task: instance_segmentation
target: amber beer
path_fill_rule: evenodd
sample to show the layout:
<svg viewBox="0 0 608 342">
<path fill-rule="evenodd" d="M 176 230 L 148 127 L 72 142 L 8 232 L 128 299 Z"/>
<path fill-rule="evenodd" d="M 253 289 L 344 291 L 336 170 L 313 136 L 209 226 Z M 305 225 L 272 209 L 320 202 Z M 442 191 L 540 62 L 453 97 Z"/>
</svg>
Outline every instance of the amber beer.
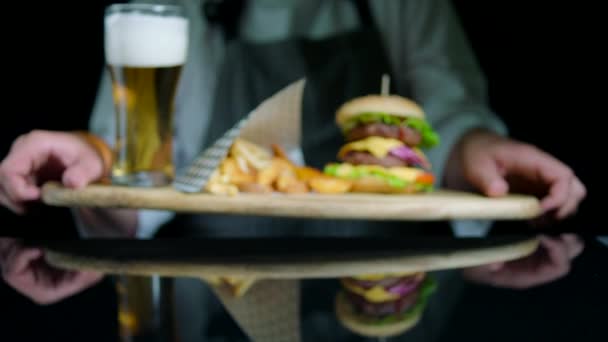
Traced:
<svg viewBox="0 0 608 342">
<path fill-rule="evenodd" d="M 173 303 L 173 279 L 156 276 L 146 276 L 118 274 L 115 278 L 116 291 L 118 302 L 118 318 L 120 342 L 167 341 L 177 341 L 175 334 Z"/>
<path fill-rule="evenodd" d="M 107 67 L 111 75 L 116 121 L 116 132 L 114 148 L 115 158 L 112 177 L 114 183 L 132 186 L 158 186 L 168 184 L 174 176 L 173 155 L 174 103 L 178 89 L 181 73 L 186 60 L 188 35 L 188 22 L 176 6 L 150 6 L 138 4 L 121 4 L 110 6 L 106 13 L 105 24 L 105 50 Z"/>
<path fill-rule="evenodd" d="M 113 176 L 121 182 L 132 183 L 139 183 L 146 180 L 140 178 L 144 177 L 156 184 L 167 183 L 173 176 L 172 150 L 173 116 L 173 99 L 182 66 L 137 67 L 129 66 L 115 66 L 109 65 L 112 78 L 115 107 L 118 115 L 116 143 L 116 161 L 113 168 Z"/>
</svg>

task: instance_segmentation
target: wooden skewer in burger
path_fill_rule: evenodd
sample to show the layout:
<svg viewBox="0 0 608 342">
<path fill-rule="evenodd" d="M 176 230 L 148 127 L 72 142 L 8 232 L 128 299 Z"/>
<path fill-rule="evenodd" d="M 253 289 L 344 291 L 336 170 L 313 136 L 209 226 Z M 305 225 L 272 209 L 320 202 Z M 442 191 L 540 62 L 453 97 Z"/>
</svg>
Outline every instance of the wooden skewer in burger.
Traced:
<svg viewBox="0 0 608 342">
<path fill-rule="evenodd" d="M 338 152 L 339 162 L 327 164 L 323 171 L 329 175 L 353 181 L 352 192 L 396 193 L 411 193 L 426 192 L 433 189 L 434 179 L 430 164 L 422 149 L 431 148 L 439 144 L 439 137 L 427 121 L 423 109 L 415 102 L 407 98 L 388 94 L 388 76 L 384 75 L 382 83 L 382 95 L 371 95 L 355 98 L 343 104 L 336 112 L 336 123 L 341 129 L 347 143 Z"/>
</svg>

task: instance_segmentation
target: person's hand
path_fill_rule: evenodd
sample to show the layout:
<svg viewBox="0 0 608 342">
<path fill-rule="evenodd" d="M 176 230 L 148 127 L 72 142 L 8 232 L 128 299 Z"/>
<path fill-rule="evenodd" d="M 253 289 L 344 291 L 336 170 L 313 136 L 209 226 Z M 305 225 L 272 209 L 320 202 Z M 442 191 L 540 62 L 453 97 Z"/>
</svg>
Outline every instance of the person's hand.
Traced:
<svg viewBox="0 0 608 342">
<path fill-rule="evenodd" d="M 81 187 L 101 178 L 108 170 L 107 163 L 102 152 L 83 135 L 74 133 L 43 131 L 33 131 L 16 139 L 6 157 L 0 164 L 0 204 L 19 214 L 24 213 L 28 202 L 37 201 L 41 195 L 40 185 L 45 182 L 53 180 L 60 181 L 67 187 Z"/>
<path fill-rule="evenodd" d="M 523 289 L 540 285 L 557 280 L 570 272 L 572 260 L 578 256 L 583 250 L 585 244 L 574 234 L 564 234 L 558 237 L 551 237 L 541 236 L 539 248 L 530 256 L 515 260 L 502 263 L 496 263 L 463 269 L 463 276 L 471 282 L 506 288 Z"/>
<path fill-rule="evenodd" d="M 103 278 L 102 274 L 91 272 L 63 270 L 51 266 L 45 261 L 42 249 L 23 247 L 15 238 L 0 238 L 0 267 L 4 281 L 16 290 L 36 303 L 45 305 L 55 303 L 84 290 L 95 284 Z"/>
<path fill-rule="evenodd" d="M 488 196 L 500 196 L 510 193 L 523 193 L 537 196 L 541 200 L 540 204 L 544 214 L 551 214 L 547 217 L 562 219 L 574 214 L 577 210 L 580 203 L 586 195 L 586 188 L 577 177 L 571 168 L 552 156 L 534 146 L 490 133 L 482 131 L 475 131 L 466 135 L 457 145 L 451 154 L 448 162 L 446 174 L 446 183 L 448 187 L 463 189 L 472 187 L 476 190 Z"/>
</svg>

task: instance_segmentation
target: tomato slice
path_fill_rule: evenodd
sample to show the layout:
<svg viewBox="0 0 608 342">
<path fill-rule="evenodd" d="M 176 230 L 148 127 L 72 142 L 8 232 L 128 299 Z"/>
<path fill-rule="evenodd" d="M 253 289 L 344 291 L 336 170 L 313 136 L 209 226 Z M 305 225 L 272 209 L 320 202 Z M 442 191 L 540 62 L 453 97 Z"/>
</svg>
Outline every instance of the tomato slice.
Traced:
<svg viewBox="0 0 608 342">
<path fill-rule="evenodd" d="M 434 182 L 434 175 L 430 173 L 423 173 L 416 178 L 416 182 L 418 183 L 425 184 L 433 184 Z"/>
</svg>

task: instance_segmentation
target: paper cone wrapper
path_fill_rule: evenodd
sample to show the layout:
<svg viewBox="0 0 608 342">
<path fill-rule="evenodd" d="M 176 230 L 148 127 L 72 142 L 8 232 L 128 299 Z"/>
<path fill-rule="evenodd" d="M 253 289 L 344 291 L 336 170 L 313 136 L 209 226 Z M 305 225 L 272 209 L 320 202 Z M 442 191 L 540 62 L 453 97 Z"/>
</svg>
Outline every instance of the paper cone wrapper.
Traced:
<svg viewBox="0 0 608 342">
<path fill-rule="evenodd" d="M 244 332 L 254 342 L 300 342 L 300 293 L 299 280 L 260 280 L 256 282 L 241 296 L 235 296 L 228 288 L 212 286 L 215 293 L 221 301 L 226 309 Z"/>
<path fill-rule="evenodd" d="M 240 138 L 270 149 L 273 143 L 280 145 L 294 162 L 303 163 L 301 148 L 301 111 L 303 91 L 305 84 L 305 79 L 301 79 L 284 88 L 263 102 L 216 141 L 201 154 L 184 175 L 179 176 L 174 184 L 176 189 L 187 192 L 199 192 L 204 189 L 209 179 L 225 157 L 235 139 Z"/>
</svg>

